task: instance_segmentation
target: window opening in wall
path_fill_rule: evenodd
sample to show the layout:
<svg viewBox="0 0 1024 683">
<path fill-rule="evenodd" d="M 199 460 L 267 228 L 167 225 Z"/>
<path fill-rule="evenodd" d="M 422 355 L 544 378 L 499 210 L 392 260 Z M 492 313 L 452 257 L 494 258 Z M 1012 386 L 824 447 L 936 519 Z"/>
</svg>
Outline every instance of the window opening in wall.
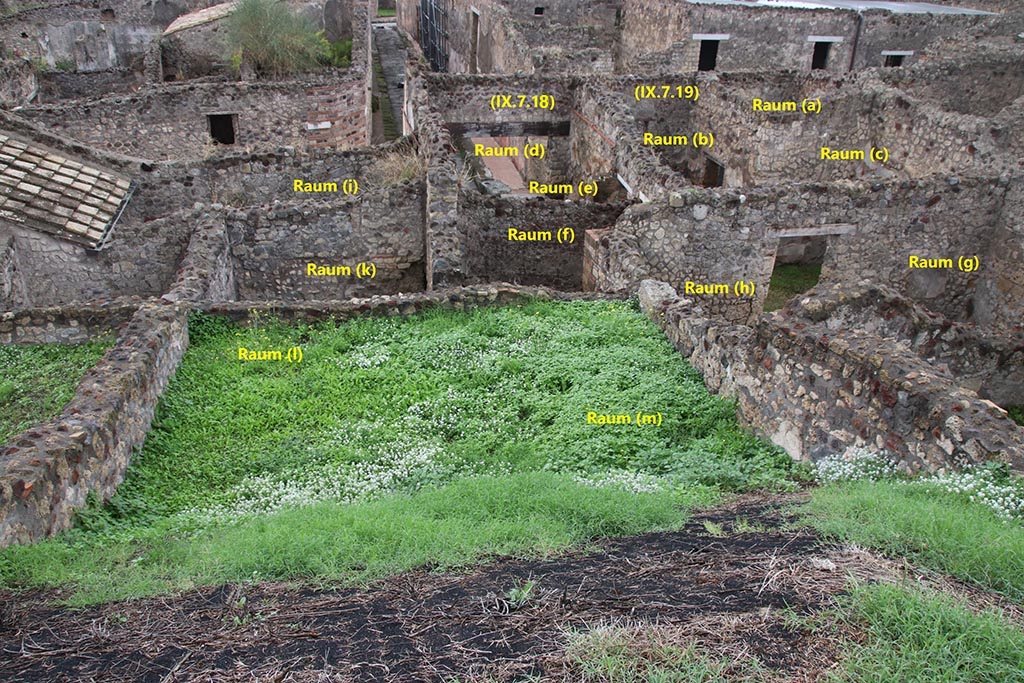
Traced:
<svg viewBox="0 0 1024 683">
<path fill-rule="evenodd" d="M 698 62 L 698 71 L 711 71 L 715 69 L 720 40 L 714 40 L 706 39 L 700 41 L 700 50 Z"/>
<path fill-rule="evenodd" d="M 534 9 L 534 16 L 543 16 L 544 14 L 545 8 L 541 6 L 536 6 Z"/>
<path fill-rule="evenodd" d="M 775 257 L 772 274 L 763 310 L 768 312 L 780 309 L 791 299 L 810 290 L 819 282 L 823 263 L 828 245 L 828 236 L 797 237 L 780 238 Z"/>
<path fill-rule="evenodd" d="M 615 21 L 614 26 L 616 27 L 620 26 L 622 20 L 623 14 L 621 9 L 616 9 L 615 16 Z"/>
<path fill-rule="evenodd" d="M 724 183 L 725 167 L 710 157 L 705 156 L 705 164 L 704 171 L 701 183 L 702 187 L 721 187 Z"/>
<path fill-rule="evenodd" d="M 109 7 L 105 9 L 101 10 L 101 20 L 106 21 L 113 21 L 115 18 L 115 11 Z"/>
<path fill-rule="evenodd" d="M 905 55 L 888 54 L 890 55 L 884 55 L 884 67 L 901 67 L 904 61 Z"/>
<path fill-rule="evenodd" d="M 235 126 L 237 114 L 208 114 L 207 117 L 211 139 L 219 144 L 230 145 L 235 144 L 236 140 Z"/>
<path fill-rule="evenodd" d="M 832 42 L 815 42 L 812 57 L 812 70 L 820 70 L 826 68 Z"/>
<path fill-rule="evenodd" d="M 479 57 L 478 52 L 479 48 L 480 14 L 475 10 L 471 10 L 471 40 L 470 69 L 470 73 L 474 74 L 479 73 Z"/>
</svg>

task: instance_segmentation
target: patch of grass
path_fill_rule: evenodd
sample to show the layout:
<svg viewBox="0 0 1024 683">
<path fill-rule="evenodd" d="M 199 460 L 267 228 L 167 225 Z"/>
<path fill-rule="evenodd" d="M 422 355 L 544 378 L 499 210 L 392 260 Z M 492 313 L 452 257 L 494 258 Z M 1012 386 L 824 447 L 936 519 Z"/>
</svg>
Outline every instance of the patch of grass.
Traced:
<svg viewBox="0 0 1024 683">
<path fill-rule="evenodd" d="M 916 563 L 997 591 L 1018 602 L 1024 602 L 1024 530 L 1018 522 L 1001 520 L 991 510 L 960 495 L 940 490 L 936 487 L 916 486 L 898 482 L 857 481 L 825 486 L 814 490 L 804 520 L 826 535 L 877 549 L 891 556 L 904 556 Z"/>
<path fill-rule="evenodd" d="M 627 535 L 653 529 L 675 529 L 685 522 L 687 506 L 711 502 L 715 494 L 706 491 L 635 494 L 621 489 L 599 489 L 577 484 L 571 477 L 542 471 L 509 475 L 472 477 L 411 495 L 395 494 L 373 501 L 348 505 L 330 502 L 278 512 L 189 536 L 157 529 L 144 534 L 105 539 L 103 545 L 76 533 L 30 546 L 15 546 L 0 552 L 0 577 L 6 586 L 73 585 L 75 590 L 69 604 L 80 605 L 186 589 L 195 585 L 256 580 L 300 578 L 360 582 L 425 565 L 446 568 L 465 566 L 491 554 L 547 554 L 588 538 Z"/>
<path fill-rule="evenodd" d="M 110 344 L 105 341 L 78 345 L 55 344 L 26 346 L 0 346 L 0 444 L 5 443 L 10 437 L 41 422 L 57 417 L 65 405 L 74 395 L 77 385 L 84 373 L 98 361 Z"/>
<path fill-rule="evenodd" d="M 142 452 L 135 456 L 116 495 L 104 505 L 96 501 L 79 513 L 76 529 L 35 549 L 0 551 L 7 585 L 77 584 L 87 600 L 144 594 L 200 583 L 245 580 L 254 572 L 269 578 L 378 576 L 427 563 L 463 562 L 484 554 L 563 545 L 597 535 L 638 532 L 665 522 L 673 501 L 712 500 L 718 490 L 795 489 L 793 461 L 781 450 L 740 430 L 732 403 L 711 395 L 654 324 L 625 302 L 534 302 L 521 306 L 464 313 L 438 310 L 410 318 L 368 318 L 345 323 L 290 327 L 258 317 L 249 328 L 197 313 L 190 321 L 190 347 L 161 400 Z M 604 414 L 662 413 L 661 426 L 587 424 L 588 410 Z M 302 347 L 302 363 L 239 361 L 238 350 L 283 350 Z M 440 518 L 417 523 L 421 505 L 436 505 L 438 490 L 454 498 L 444 515 L 455 517 L 449 528 Z M 645 501 L 658 501 L 658 516 L 644 513 Z M 550 497 L 560 491 L 564 499 L 555 508 Z M 516 505 L 500 503 L 509 495 L 518 496 Z"/>
<path fill-rule="evenodd" d="M 822 267 L 820 264 L 812 265 L 803 265 L 791 264 L 777 266 L 773 272 L 764 306 L 764 311 L 768 312 L 781 309 L 785 303 L 795 296 L 803 293 L 814 287 L 819 281 Z"/>
<path fill-rule="evenodd" d="M 1018 405 L 1016 406 L 1009 406 L 1007 409 L 1009 416 L 1016 424 L 1024 426 L 1024 405 Z"/>
<path fill-rule="evenodd" d="M 846 600 L 850 623 L 867 634 L 864 643 L 849 642 L 842 672 L 832 678 L 838 681 L 899 681 L 903 683 L 1019 683 L 1024 680 L 1024 635 L 1018 627 L 993 612 L 972 613 L 948 598 L 888 585 L 870 585 L 855 588 Z"/>
<path fill-rule="evenodd" d="M 396 16 L 396 9 L 389 9 L 379 8 L 376 16 L 383 17 L 392 17 Z"/>
<path fill-rule="evenodd" d="M 767 682 L 771 678 L 754 659 L 742 663 L 732 662 L 699 650 L 696 646 L 679 638 L 680 634 L 672 629 L 653 625 L 622 626 L 604 625 L 585 631 L 571 631 L 567 635 L 566 657 L 573 674 L 573 679 L 588 683 L 724 683 L 728 681 L 744 681 L 748 683 Z"/>
</svg>

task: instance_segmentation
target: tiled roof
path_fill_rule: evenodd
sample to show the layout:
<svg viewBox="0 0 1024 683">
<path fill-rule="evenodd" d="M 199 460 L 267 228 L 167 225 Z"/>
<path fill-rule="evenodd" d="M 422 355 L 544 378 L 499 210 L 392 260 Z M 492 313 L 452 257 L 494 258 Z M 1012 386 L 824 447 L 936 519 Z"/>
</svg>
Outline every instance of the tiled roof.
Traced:
<svg viewBox="0 0 1024 683">
<path fill-rule="evenodd" d="M 230 15 L 234 10 L 238 3 L 237 1 L 233 1 L 216 5 L 183 15 L 174 20 L 164 31 L 163 36 L 212 22 Z"/>
<path fill-rule="evenodd" d="M 94 249 L 102 247 L 131 192 L 130 180 L 120 175 L 72 160 L 32 143 L 14 137 L 0 130 L 0 219 L 52 234 Z"/>
</svg>

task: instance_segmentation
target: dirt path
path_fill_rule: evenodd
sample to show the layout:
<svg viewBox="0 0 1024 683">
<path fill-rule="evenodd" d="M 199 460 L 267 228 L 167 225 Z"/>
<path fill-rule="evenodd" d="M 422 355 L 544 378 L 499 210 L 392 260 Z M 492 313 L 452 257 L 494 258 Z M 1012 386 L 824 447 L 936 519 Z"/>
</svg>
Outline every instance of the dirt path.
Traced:
<svg viewBox="0 0 1024 683">
<path fill-rule="evenodd" d="M 0 681 L 141 681 L 160 683 L 175 681 L 446 681 L 521 680 L 531 674 L 550 681 L 572 679 L 564 661 L 564 630 L 608 623 L 656 622 L 685 633 L 710 650 L 753 655 L 787 681 L 812 680 L 837 657 L 833 640 L 790 625 L 783 610 L 806 614 L 827 606 L 832 596 L 842 591 L 851 573 L 871 574 L 877 567 L 860 568 L 808 531 L 785 528 L 793 496 L 750 496 L 698 515 L 683 530 L 604 541 L 582 551 L 543 561 L 497 560 L 463 574 L 411 572 L 376 583 L 366 589 L 317 590 L 277 584 L 209 588 L 173 597 L 113 603 L 79 611 L 44 606 L 47 594 L 21 595 L 0 625 Z M 528 600 L 518 608 L 507 600 L 509 590 L 536 581 Z"/>
</svg>

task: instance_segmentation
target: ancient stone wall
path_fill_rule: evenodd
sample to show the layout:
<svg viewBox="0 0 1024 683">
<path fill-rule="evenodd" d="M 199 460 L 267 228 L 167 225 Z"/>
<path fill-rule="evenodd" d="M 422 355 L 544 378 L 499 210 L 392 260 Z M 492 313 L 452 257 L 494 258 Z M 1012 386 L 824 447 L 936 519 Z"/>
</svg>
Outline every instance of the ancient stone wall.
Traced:
<svg viewBox="0 0 1024 683">
<path fill-rule="evenodd" d="M 13 437 L 0 454 L 0 546 L 35 541 L 69 528 L 75 510 L 85 506 L 87 494 L 94 493 L 104 499 L 111 497 L 122 479 L 133 453 L 144 441 L 159 397 L 187 347 L 187 312 L 173 307 L 147 304 L 140 308 L 120 334 L 118 341 L 83 378 L 74 397 L 59 417 Z"/>
<path fill-rule="evenodd" d="M 692 136 L 699 132 L 715 136 L 713 145 L 698 150 L 685 145 L 657 145 L 653 148 L 666 164 L 697 181 L 703 171 L 704 153 L 725 166 L 725 186 L 743 186 L 801 181 L 825 181 L 861 178 L 918 177 L 935 173 L 995 174 L 1018 167 L 1014 147 L 1007 142 L 1021 139 L 1015 120 L 1002 123 L 938 109 L 934 104 L 917 101 L 876 79 L 861 77 L 836 90 L 834 82 L 819 75 L 758 78 L 748 75 L 727 74 L 714 79 L 697 78 L 700 99 L 629 103 L 630 95 L 620 92 L 623 102 L 650 133 L 660 136 Z M 809 113 L 801 111 L 804 102 L 820 105 L 821 111 Z M 759 111 L 754 108 L 795 106 L 795 111 Z M 887 153 L 887 158 L 872 159 L 872 149 Z"/>
<path fill-rule="evenodd" d="M 796 311 L 801 317 L 823 325 L 832 331 L 852 329 L 904 343 L 908 349 L 934 366 L 936 370 L 950 374 L 959 386 L 976 392 L 981 397 L 1005 406 L 1016 405 L 1024 393 L 1024 330 L 1018 330 L 1015 336 L 997 337 L 970 324 L 957 323 L 917 305 L 888 288 L 862 287 L 845 289 L 824 289 L 815 296 L 795 298 L 786 313 Z"/>
<path fill-rule="evenodd" d="M 9 229 L 13 235 L 20 273 L 25 282 L 32 285 L 26 287 L 23 306 L 40 307 L 113 298 L 126 295 L 157 296 L 166 290 L 172 280 L 192 227 L 190 215 L 184 212 L 148 222 L 122 222 L 116 226 L 108 246 L 98 252 L 89 250 L 77 244 L 40 232 L 11 225 Z"/>
<path fill-rule="evenodd" d="M 236 300 L 237 287 L 226 226 L 222 217 L 208 214 L 201 217 L 191 236 L 185 255 L 178 268 L 174 282 L 161 299 L 170 302 L 212 302 Z"/>
<path fill-rule="evenodd" d="M 159 36 L 161 30 L 142 9 L 143 3 L 106 1 L 102 7 L 88 3 L 61 2 L 31 3 L 28 9 L 0 18 L 0 33 L 8 49 L 22 57 L 41 61 L 51 68 L 60 68 L 85 72 L 124 68 L 139 70 L 148 45 Z"/>
<path fill-rule="evenodd" d="M 136 71 L 125 69 L 108 70 L 82 73 L 53 70 L 38 74 L 39 86 L 39 93 L 34 101 L 36 105 L 58 103 L 62 101 L 90 98 L 107 95 L 128 93 L 142 86 L 145 82 L 143 75 Z"/>
<path fill-rule="evenodd" d="M 132 319 L 143 301 L 136 297 L 123 297 L 94 305 L 22 309 L 0 313 L 0 344 L 82 343 L 112 333 Z"/>
<path fill-rule="evenodd" d="M 13 235 L 0 231 L 0 310 L 9 310 L 23 305 L 26 297 L 24 282 L 18 266 Z"/>
<path fill-rule="evenodd" d="M 586 231 L 610 226 L 625 207 L 585 202 L 571 202 L 545 198 L 495 197 L 483 198 L 467 192 L 460 203 L 459 226 L 465 248 L 469 280 L 479 282 L 505 281 L 528 285 L 544 285 L 567 291 L 582 290 L 583 241 Z M 571 238 L 561 233 L 564 228 L 572 228 Z"/>
<path fill-rule="evenodd" d="M 903 62 L 908 65 L 914 62 L 922 49 L 931 41 L 978 25 L 986 17 L 974 15 L 895 14 L 878 10 L 862 12 L 863 21 L 855 11 L 758 6 L 695 4 L 670 0 L 623 0 L 622 29 L 616 60 L 619 72 L 688 72 L 697 70 L 701 42 L 694 35 L 729 36 L 720 40 L 715 69 L 721 71 L 788 69 L 806 72 L 811 70 L 814 42 L 811 38 L 842 39 L 831 43 L 825 71 L 832 73 L 884 65 L 883 50 L 914 52 Z"/>
<path fill-rule="evenodd" d="M 208 115 L 229 115 L 233 117 L 236 147 L 247 149 L 267 149 L 287 145 L 302 148 L 316 145 L 326 130 L 333 139 L 346 140 L 349 146 L 365 144 L 366 129 L 364 84 L 362 77 L 345 71 L 340 79 L 333 73 L 322 73 L 303 81 L 239 83 L 197 83 L 182 85 L 151 86 L 127 96 L 116 96 L 22 109 L 19 115 L 48 127 L 55 132 L 96 147 L 134 156 L 159 160 L 203 157 L 225 146 L 215 146 L 212 140 Z M 327 104 L 331 96 L 337 104 Z"/>
<path fill-rule="evenodd" d="M 459 286 L 465 282 L 466 270 L 463 245 L 458 226 L 458 205 L 463 177 L 461 161 L 456 153 L 443 118 L 432 106 L 424 75 L 413 63 L 407 67 L 404 110 L 407 124 L 416 130 L 420 153 L 426 167 L 425 230 L 426 289 Z"/>
<path fill-rule="evenodd" d="M 979 325 L 1001 334 L 1018 334 L 1024 327 L 1024 234 L 1024 183 L 1016 180 L 1009 185 L 1000 213 L 994 220 L 995 229 L 987 248 L 982 250 L 982 267 L 979 273 L 977 288 L 972 304 L 974 316 Z"/>
<path fill-rule="evenodd" d="M 631 79 L 614 79 L 602 84 L 587 83 L 578 88 L 573 107 L 570 134 L 571 157 L 571 178 L 587 180 L 606 175 L 616 174 L 632 196 L 646 201 L 666 197 L 670 192 L 680 190 L 689 185 L 686 179 L 671 168 L 658 156 L 652 147 L 643 145 L 643 133 L 642 122 L 633 117 L 625 100 L 627 91 L 631 97 L 637 82 Z"/>
<path fill-rule="evenodd" d="M 365 197 L 295 202 L 229 212 L 225 217 L 239 300 L 275 300 L 342 299 L 370 294 L 421 291 L 426 287 L 424 248 L 424 185 L 416 182 L 396 186 Z M 374 266 L 373 270 L 365 273 L 360 264 Z"/>
<path fill-rule="evenodd" d="M 865 278 L 888 284 L 925 306 L 959 321 L 972 318 L 972 299 L 980 272 L 965 260 L 977 256 L 980 264 L 992 245 L 993 229 L 1003 204 L 1006 186 L 983 179 L 932 178 L 916 181 L 851 184 L 809 184 L 729 191 L 690 189 L 672 196 L 669 200 L 627 209 L 609 236 L 608 246 L 598 250 L 596 284 L 599 290 L 626 291 L 646 277 L 666 281 L 686 295 L 686 282 L 731 286 L 728 294 L 699 294 L 697 298 L 708 312 L 734 322 L 749 322 L 761 311 L 780 237 L 826 235 L 828 243 L 822 273 L 822 281 L 849 282 Z M 753 293 L 736 296 L 737 282 L 753 285 Z M 939 263 L 922 259 L 951 259 Z"/>
<path fill-rule="evenodd" d="M 707 316 L 698 303 L 677 296 L 672 287 L 648 281 L 640 291 L 641 306 L 700 373 L 710 390 L 737 398 L 740 419 L 799 459 L 813 461 L 858 445 L 889 452 L 904 472 L 941 472 L 991 460 L 1007 462 L 1017 471 L 1024 470 L 1024 430 L 1013 423 L 1001 409 L 958 386 L 954 379 L 908 350 L 904 343 L 855 329 L 831 329 L 827 322 L 815 321 L 792 311 L 768 315 L 754 327 L 730 324 Z"/>
<path fill-rule="evenodd" d="M 335 183 L 340 187 L 345 180 L 356 179 L 363 191 L 373 191 L 374 183 L 366 179 L 367 171 L 372 168 L 377 153 L 386 153 L 390 148 L 386 146 L 374 150 L 348 150 L 332 153 L 316 150 L 300 152 L 287 148 L 255 153 L 239 152 L 205 160 L 185 160 L 148 165 L 136 176 L 139 188 L 124 212 L 128 220 L 151 220 L 199 202 L 241 207 L 255 203 L 300 201 L 312 194 L 296 191 L 295 181 L 318 184 Z"/>
</svg>

